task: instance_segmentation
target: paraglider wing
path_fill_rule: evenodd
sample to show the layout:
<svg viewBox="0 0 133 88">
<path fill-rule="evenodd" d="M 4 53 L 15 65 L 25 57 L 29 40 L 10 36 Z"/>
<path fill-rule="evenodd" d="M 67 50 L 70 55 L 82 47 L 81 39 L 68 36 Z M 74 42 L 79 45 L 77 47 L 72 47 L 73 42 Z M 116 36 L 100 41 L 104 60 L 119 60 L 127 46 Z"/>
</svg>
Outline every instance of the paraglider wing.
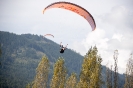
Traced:
<svg viewBox="0 0 133 88">
<path fill-rule="evenodd" d="M 47 36 L 52 36 L 53 38 L 55 37 L 51 34 L 48 34 L 44 35 L 44 37 Z"/>
<path fill-rule="evenodd" d="M 95 30 L 96 28 L 95 20 L 94 20 L 92 16 L 87 10 L 80 6 L 69 2 L 57 2 L 53 3 L 49 5 L 43 10 L 43 15 L 45 11 L 46 10 L 52 8 L 61 8 L 69 10 L 74 12 L 80 15 L 86 19 L 89 23 L 91 26 L 92 30 Z"/>
</svg>

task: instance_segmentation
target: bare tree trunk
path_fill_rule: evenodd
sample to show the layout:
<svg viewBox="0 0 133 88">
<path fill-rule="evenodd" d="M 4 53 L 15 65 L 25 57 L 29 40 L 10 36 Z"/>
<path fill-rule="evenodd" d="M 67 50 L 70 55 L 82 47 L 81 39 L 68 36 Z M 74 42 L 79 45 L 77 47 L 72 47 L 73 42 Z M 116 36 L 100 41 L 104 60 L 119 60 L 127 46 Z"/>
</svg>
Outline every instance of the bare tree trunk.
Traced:
<svg viewBox="0 0 133 88">
<path fill-rule="evenodd" d="M 118 59 L 117 61 L 118 55 L 118 50 L 115 50 L 114 53 L 114 62 L 115 60 L 114 67 L 114 88 L 118 88 L 118 66 L 117 68 Z"/>
<path fill-rule="evenodd" d="M 106 83 L 107 87 L 106 85 L 107 88 L 112 88 L 113 87 L 112 84 L 112 64 L 110 70 L 107 66 L 106 68 L 106 72 L 107 78 L 106 76 L 106 81 L 107 85 Z"/>
</svg>

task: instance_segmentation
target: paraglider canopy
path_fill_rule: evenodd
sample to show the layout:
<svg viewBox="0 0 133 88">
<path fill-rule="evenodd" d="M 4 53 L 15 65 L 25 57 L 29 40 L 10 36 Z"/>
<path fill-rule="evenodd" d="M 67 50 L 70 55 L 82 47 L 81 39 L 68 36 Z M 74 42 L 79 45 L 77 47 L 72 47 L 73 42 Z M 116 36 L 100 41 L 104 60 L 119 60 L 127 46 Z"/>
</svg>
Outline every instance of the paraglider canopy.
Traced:
<svg viewBox="0 0 133 88">
<path fill-rule="evenodd" d="M 78 14 L 83 17 L 88 21 L 91 26 L 93 32 L 96 28 L 96 26 L 94 18 L 92 16 L 87 10 L 80 6 L 76 4 L 68 2 L 56 2 L 54 3 L 53 3 L 49 5 L 45 8 L 44 7 L 43 13 L 44 15 L 45 10 L 52 8 L 61 8 L 69 10 Z"/>
<path fill-rule="evenodd" d="M 51 34 L 45 34 L 44 37 L 47 36 L 52 36 L 53 38 L 55 37 Z"/>
</svg>

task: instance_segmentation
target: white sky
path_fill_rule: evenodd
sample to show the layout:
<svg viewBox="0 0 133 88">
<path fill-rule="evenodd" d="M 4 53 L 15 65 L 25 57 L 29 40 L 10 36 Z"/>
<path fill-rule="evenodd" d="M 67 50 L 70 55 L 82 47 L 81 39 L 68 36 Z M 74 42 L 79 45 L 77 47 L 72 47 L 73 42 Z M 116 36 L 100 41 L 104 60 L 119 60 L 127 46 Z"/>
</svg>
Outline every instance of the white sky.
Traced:
<svg viewBox="0 0 133 88">
<path fill-rule="evenodd" d="M 73 12 L 62 9 L 50 9 L 45 12 L 45 14 L 42 14 L 43 9 L 48 5 L 54 2 L 56 2 L 59 0 L 0 0 L 0 30 L 3 31 L 7 31 L 19 34 L 31 33 L 32 34 L 43 35 L 48 33 L 52 34 L 56 37 L 55 38 L 49 37 L 48 38 L 59 44 L 62 41 L 64 45 L 69 44 L 68 48 L 75 50 L 81 54 L 84 55 L 88 52 L 89 48 L 96 45 L 103 60 L 102 64 L 105 65 L 109 62 L 109 66 L 114 63 L 113 57 L 114 51 L 115 50 L 117 49 L 119 53 L 118 58 L 118 72 L 123 73 L 125 72 L 126 63 L 130 55 L 130 53 L 133 53 L 133 9 L 132 11 L 133 5 L 133 0 L 79 0 L 64 0 L 67 2 L 71 2 L 80 5 L 91 13 L 95 20 L 97 28 L 94 32 L 90 31 L 92 30 L 90 26 L 86 20 L 80 16 Z"/>
</svg>

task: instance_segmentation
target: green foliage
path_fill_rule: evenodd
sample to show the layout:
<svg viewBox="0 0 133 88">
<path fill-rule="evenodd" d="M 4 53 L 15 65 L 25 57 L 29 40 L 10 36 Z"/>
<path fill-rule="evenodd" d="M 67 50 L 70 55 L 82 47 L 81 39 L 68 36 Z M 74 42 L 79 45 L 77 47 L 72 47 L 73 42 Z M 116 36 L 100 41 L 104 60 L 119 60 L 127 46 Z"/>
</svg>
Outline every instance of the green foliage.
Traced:
<svg viewBox="0 0 133 88">
<path fill-rule="evenodd" d="M 133 63 L 132 54 L 131 54 L 129 59 L 128 60 L 126 68 L 125 81 L 124 88 L 133 88 Z"/>
<path fill-rule="evenodd" d="M 67 79 L 66 83 L 66 87 L 64 88 L 76 88 L 77 80 L 77 78 L 76 73 L 72 73 L 70 77 Z"/>
<path fill-rule="evenodd" d="M 45 55 L 40 62 L 36 70 L 36 74 L 35 79 L 34 79 L 32 88 L 47 88 L 48 84 L 48 80 L 49 66 L 49 62 L 47 57 Z"/>
<path fill-rule="evenodd" d="M 87 82 L 92 85 L 100 86 L 102 84 L 98 84 L 101 78 L 100 71 L 104 77 L 102 78 L 106 79 L 105 76 L 105 68 L 103 65 L 102 73 L 100 68 L 101 66 L 101 61 L 95 61 L 101 58 L 97 55 L 97 50 L 96 48 L 90 49 L 90 50 L 84 58 L 79 54 L 75 52 L 72 50 L 68 49 L 62 54 L 58 53 L 60 48 L 58 44 L 45 38 L 42 36 L 27 34 L 17 35 L 13 33 L 5 32 L 0 31 L 0 39 L 2 54 L 0 58 L 1 65 L 0 68 L 0 87 L 3 88 L 21 88 L 28 87 L 28 88 L 36 84 L 33 80 L 37 80 L 38 77 L 41 77 L 36 74 L 35 73 L 35 69 L 38 74 L 41 71 L 37 71 L 37 70 L 41 70 L 40 68 L 43 67 L 44 64 L 40 67 L 39 62 L 42 61 L 42 56 L 47 55 L 47 56 L 49 63 L 50 68 L 49 69 L 49 74 L 47 82 L 50 86 L 50 80 L 52 83 L 51 79 L 55 80 L 54 76 L 57 77 L 62 80 L 62 84 L 60 80 L 59 81 L 59 88 L 69 87 L 71 86 L 72 88 L 76 86 L 80 88 L 82 88 L 82 82 L 81 84 L 82 79 L 85 87 L 89 84 Z M 61 69 L 54 67 L 54 71 L 53 68 L 55 61 L 57 64 L 57 58 L 59 58 L 60 57 L 64 57 L 59 60 L 61 65 L 63 66 L 59 66 L 59 68 Z M 120 79 L 124 80 L 124 75 L 120 75 Z M 68 68 L 67 72 L 66 74 L 66 70 L 65 66 Z M 62 68 L 60 68 L 61 67 L 65 67 L 64 68 L 65 69 L 61 71 Z M 121 85 L 123 85 L 123 81 L 121 81 Z M 36 70 L 37 66 L 40 69 L 37 69 Z M 57 72 L 55 68 L 59 70 Z M 60 72 L 64 73 L 62 74 L 58 73 Z M 69 78 L 66 77 L 67 74 Z M 82 60 L 83 60 L 83 64 L 82 64 Z M 57 75 L 53 74 L 58 74 L 58 77 Z M 33 87 L 37 87 L 37 84 L 36 86 Z M 81 70 L 81 64 L 82 68 Z M 81 75 L 80 72 L 80 70 L 81 71 Z M 41 80 L 37 81 L 40 82 L 40 81 Z M 94 78 L 96 79 L 91 79 Z"/>
<path fill-rule="evenodd" d="M 66 50 L 64 54 L 60 54 L 59 52 L 60 46 L 56 43 L 47 39 L 42 36 L 27 34 L 17 35 L 13 33 L 6 32 L 0 31 L 0 39 L 2 54 L 0 58 L 1 65 L 0 66 L 0 86 L 3 88 L 3 87 L 18 88 L 24 88 L 29 82 L 33 81 L 33 80 L 35 76 L 35 70 L 37 67 L 43 55 L 47 55 L 48 59 L 49 57 L 50 68 L 49 77 L 49 81 L 52 77 L 53 65 L 56 61 L 59 56 L 65 57 L 64 58 L 66 63 L 65 64 L 69 70 L 67 74 L 71 74 L 71 72 L 74 72 L 78 74 L 80 73 L 80 69 L 83 56 L 82 56 L 75 52 L 69 49 Z M 72 63 L 73 61 L 73 65 Z"/>
<path fill-rule="evenodd" d="M 101 88 L 102 86 L 102 79 L 101 74 L 102 76 L 101 71 L 102 71 L 101 68 L 102 70 L 101 65 L 102 60 L 100 56 L 97 55 L 98 50 L 97 49 L 95 46 L 93 49 L 91 48 L 84 58 L 82 66 L 82 68 L 80 76 L 80 80 L 77 86 L 79 88 Z"/>
<path fill-rule="evenodd" d="M 53 78 L 52 76 L 50 87 L 53 88 L 64 88 L 66 79 L 66 69 L 64 65 L 64 61 L 63 58 L 59 58 L 55 64 L 54 67 Z"/>
<path fill-rule="evenodd" d="M 31 88 L 31 84 L 28 83 L 26 86 L 26 88 Z"/>
</svg>

